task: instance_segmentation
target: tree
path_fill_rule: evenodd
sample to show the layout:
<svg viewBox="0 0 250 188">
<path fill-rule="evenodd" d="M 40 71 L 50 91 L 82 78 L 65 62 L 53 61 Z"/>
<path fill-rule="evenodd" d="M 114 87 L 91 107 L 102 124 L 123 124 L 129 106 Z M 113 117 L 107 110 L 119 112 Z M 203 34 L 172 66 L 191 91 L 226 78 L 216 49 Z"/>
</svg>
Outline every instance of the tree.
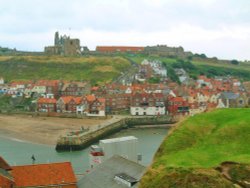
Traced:
<svg viewBox="0 0 250 188">
<path fill-rule="evenodd" d="M 231 64 L 238 65 L 240 63 L 236 60 L 231 60 Z"/>
</svg>

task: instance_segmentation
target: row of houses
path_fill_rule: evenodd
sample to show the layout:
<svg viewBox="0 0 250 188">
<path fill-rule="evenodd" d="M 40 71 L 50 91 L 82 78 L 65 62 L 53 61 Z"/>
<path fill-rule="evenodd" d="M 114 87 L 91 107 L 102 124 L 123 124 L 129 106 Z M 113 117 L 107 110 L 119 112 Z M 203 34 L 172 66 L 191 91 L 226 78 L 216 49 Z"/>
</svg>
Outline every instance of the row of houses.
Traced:
<svg viewBox="0 0 250 188">
<path fill-rule="evenodd" d="M 174 115 L 179 115 L 177 114 L 186 115 L 190 114 L 192 115 L 203 112 L 209 109 L 216 108 L 225 108 L 246 107 L 250 105 L 250 96 L 244 93 L 240 94 L 236 94 L 232 92 L 212 93 L 206 93 L 198 92 L 189 96 L 176 96 L 173 92 L 166 95 L 162 93 L 145 93 L 123 94 L 117 94 L 107 95 L 100 98 L 93 95 L 89 95 L 82 97 L 75 97 L 71 96 L 61 97 L 57 100 L 48 98 L 39 98 L 37 102 L 37 110 L 40 112 L 73 113 L 89 116 L 104 116 L 108 114 L 118 113 L 124 111 L 130 112 L 131 115 L 141 115 L 158 116 L 167 114 Z"/>
<path fill-rule="evenodd" d="M 65 96 L 61 97 L 57 100 L 54 98 L 39 98 L 37 102 L 37 110 L 40 112 L 48 112 L 69 113 L 75 113 L 83 115 L 92 116 L 105 116 L 105 100 L 104 98 L 100 98 L 93 95 L 88 95 L 84 97 Z"/>
<path fill-rule="evenodd" d="M 184 84 L 178 85 L 177 83 L 171 82 L 156 84 L 142 83 L 129 85 L 115 84 L 107 84 L 103 86 L 97 86 L 91 87 L 89 83 L 85 82 L 79 82 L 73 81 L 71 82 L 55 80 L 40 80 L 35 82 L 27 81 L 13 82 L 8 85 L 9 89 L 4 93 L 10 96 L 12 91 L 14 97 L 17 92 L 23 93 L 23 97 L 32 97 L 37 100 L 37 111 L 42 112 L 75 113 L 84 115 L 103 116 L 110 114 L 125 112 L 130 112 L 131 115 L 149 115 L 180 114 L 194 114 L 205 111 L 210 108 L 246 107 L 250 105 L 249 96 L 250 91 L 247 82 L 243 83 L 234 78 L 226 77 L 208 78 L 202 75 L 198 77 L 197 81 L 191 84 Z"/>
<path fill-rule="evenodd" d="M 144 59 L 139 66 L 139 70 L 137 74 L 135 76 L 135 80 L 137 80 L 139 82 L 144 82 L 149 79 L 153 77 L 163 78 L 161 79 L 163 79 L 167 77 L 167 70 L 163 65 L 161 61 L 157 60 L 150 60 Z"/>
<path fill-rule="evenodd" d="M 36 96 L 38 97 L 41 96 L 49 98 L 57 98 L 61 96 L 80 96 L 85 95 L 90 93 L 90 88 L 91 90 L 90 84 L 87 82 L 72 81 L 52 80 L 40 80 L 36 81 L 14 81 L 8 84 L 0 84 L 0 93 L 12 96 L 13 97 L 22 96 L 28 98 Z"/>
</svg>

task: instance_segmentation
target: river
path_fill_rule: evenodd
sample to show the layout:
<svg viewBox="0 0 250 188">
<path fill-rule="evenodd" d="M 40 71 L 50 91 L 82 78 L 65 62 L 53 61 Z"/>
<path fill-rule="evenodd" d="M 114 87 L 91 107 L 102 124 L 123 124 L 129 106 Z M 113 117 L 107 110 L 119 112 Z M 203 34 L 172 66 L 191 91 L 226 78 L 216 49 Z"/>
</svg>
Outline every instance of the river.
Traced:
<svg viewBox="0 0 250 188">
<path fill-rule="evenodd" d="M 89 159 L 88 155 L 89 151 L 89 147 L 81 151 L 63 152 L 59 153 L 55 151 L 55 147 L 46 145 L 36 144 L 31 143 L 9 138 L 0 137 L 0 155 L 11 165 L 18 165 L 31 164 L 32 162 L 31 157 L 34 153 L 36 159 L 36 163 L 42 163 L 57 162 L 70 161 L 76 174 L 81 174 L 85 172 L 89 167 Z M 142 154 L 142 159 L 141 164 L 146 166 L 150 164 L 152 160 L 154 155 L 167 133 L 167 129 L 126 129 L 119 132 L 108 137 L 109 138 L 121 137 L 126 136 L 134 136 L 138 138 L 138 149 L 140 154 Z"/>
</svg>

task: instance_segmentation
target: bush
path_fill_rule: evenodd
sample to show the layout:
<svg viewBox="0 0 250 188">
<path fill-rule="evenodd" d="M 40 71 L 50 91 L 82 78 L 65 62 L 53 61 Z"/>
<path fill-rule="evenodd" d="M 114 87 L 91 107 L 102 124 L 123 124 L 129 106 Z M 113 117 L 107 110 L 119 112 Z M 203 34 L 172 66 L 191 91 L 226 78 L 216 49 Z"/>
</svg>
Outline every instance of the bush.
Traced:
<svg viewBox="0 0 250 188">
<path fill-rule="evenodd" d="M 236 60 L 231 60 L 231 64 L 238 65 L 240 63 Z"/>
</svg>

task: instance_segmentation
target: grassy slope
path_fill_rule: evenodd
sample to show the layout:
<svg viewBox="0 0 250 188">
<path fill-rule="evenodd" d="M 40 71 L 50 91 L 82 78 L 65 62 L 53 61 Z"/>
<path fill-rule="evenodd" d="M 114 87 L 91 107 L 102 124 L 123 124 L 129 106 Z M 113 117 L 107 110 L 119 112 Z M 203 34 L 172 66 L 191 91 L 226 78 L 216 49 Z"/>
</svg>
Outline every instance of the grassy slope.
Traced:
<svg viewBox="0 0 250 188">
<path fill-rule="evenodd" d="M 121 57 L 73 57 L 51 56 L 15 56 L 11 57 L 5 56 L 0 56 L 0 76 L 2 76 L 9 81 L 13 80 L 48 79 L 52 79 L 75 80 L 89 80 L 93 83 L 102 83 L 110 81 L 130 66 L 130 63 L 125 59 Z"/>
<path fill-rule="evenodd" d="M 222 110 L 217 110 L 213 112 L 199 115 L 191 117 L 182 123 L 172 134 L 167 137 L 161 146 L 156 155 L 152 166 L 143 178 L 141 187 L 162 187 L 163 182 L 167 188 L 167 183 L 171 183 L 171 169 L 177 169 L 181 168 L 181 171 L 189 171 L 189 175 L 194 173 L 189 169 L 207 169 L 205 173 L 209 173 L 209 176 L 214 173 L 216 174 L 212 168 L 217 166 L 224 161 L 232 161 L 250 164 L 250 149 L 249 145 L 250 141 L 250 115 L 250 109 L 226 109 Z M 165 182 L 158 177 L 167 178 L 168 176 L 169 181 L 165 178 Z M 177 173 L 176 178 L 184 174 L 182 173 Z M 222 185 L 226 187 L 227 182 L 218 185 Z M 211 177 L 219 177 L 218 174 Z M 218 179 L 219 182 L 223 180 Z"/>
<path fill-rule="evenodd" d="M 229 64 L 231 63 L 226 63 L 223 61 L 214 61 L 206 59 L 202 59 L 198 60 L 194 60 L 190 62 L 194 65 L 194 69 L 192 69 L 188 71 L 190 75 L 196 77 L 201 74 L 204 74 L 208 76 L 224 76 L 231 75 L 236 77 L 241 78 L 244 80 L 250 80 L 250 64 L 244 63 L 242 61 L 239 65 Z M 137 63 L 141 63 L 143 59 L 158 59 L 160 60 L 166 64 L 168 68 L 178 61 L 178 58 L 157 57 L 157 56 L 138 55 L 133 57 L 128 57 Z"/>
</svg>

